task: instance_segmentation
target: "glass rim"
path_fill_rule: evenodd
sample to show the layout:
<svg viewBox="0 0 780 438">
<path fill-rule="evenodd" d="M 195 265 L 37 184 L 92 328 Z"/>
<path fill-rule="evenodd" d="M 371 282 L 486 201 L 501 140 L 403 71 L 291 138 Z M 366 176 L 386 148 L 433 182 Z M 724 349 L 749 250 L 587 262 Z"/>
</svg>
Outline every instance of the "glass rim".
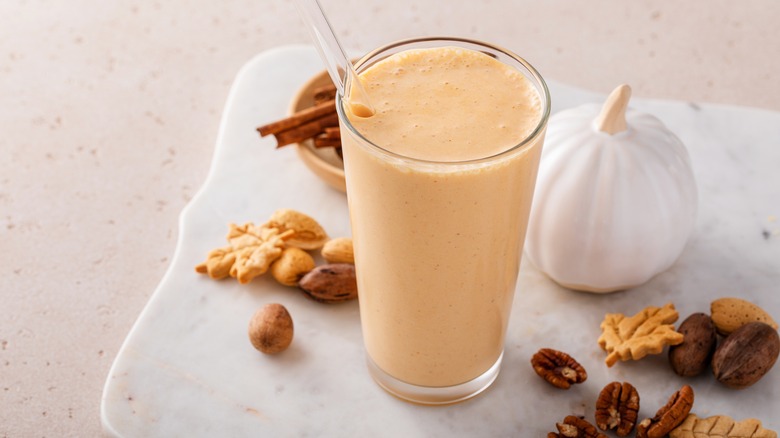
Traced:
<svg viewBox="0 0 780 438">
<path fill-rule="evenodd" d="M 543 106 L 541 116 L 533 131 L 518 143 L 500 152 L 488 156 L 466 160 L 452 161 L 441 161 L 416 158 L 391 151 L 369 140 L 353 126 L 343 109 L 343 97 L 337 93 L 336 98 L 336 107 L 339 119 L 348 129 L 350 133 L 358 137 L 360 141 L 369 146 L 377 152 L 398 159 L 414 163 L 432 165 L 460 165 L 477 164 L 494 161 L 503 157 L 527 148 L 535 142 L 542 134 L 547 124 L 550 114 L 551 101 L 548 86 L 537 70 L 523 58 L 511 51 L 500 46 L 473 39 L 443 36 L 434 36 L 432 37 L 420 37 L 400 40 L 377 48 L 369 52 L 354 63 L 355 70 L 359 71 L 362 66 L 379 55 L 391 49 L 416 43 L 433 42 L 437 41 L 463 43 L 480 46 L 502 53 L 520 64 L 538 84 L 537 91 L 540 91 L 540 100 Z M 345 89 L 349 89 L 351 78 L 347 75 Z"/>
</svg>

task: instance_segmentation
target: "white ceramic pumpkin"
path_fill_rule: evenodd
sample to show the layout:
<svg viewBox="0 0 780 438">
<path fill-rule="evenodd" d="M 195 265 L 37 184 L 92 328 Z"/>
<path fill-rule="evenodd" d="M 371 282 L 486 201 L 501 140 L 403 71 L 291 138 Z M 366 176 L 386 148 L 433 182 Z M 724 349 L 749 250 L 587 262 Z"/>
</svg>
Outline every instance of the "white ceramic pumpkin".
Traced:
<svg viewBox="0 0 780 438">
<path fill-rule="evenodd" d="M 538 176 L 525 247 L 531 262 L 558 283 L 568 288 L 593 292 L 611 292 L 637 286 L 670 267 L 679 257 L 693 228 L 697 207 L 697 191 L 688 153 L 683 143 L 654 116 L 627 108 L 631 88 L 623 84 L 611 94 L 604 106 L 587 105 L 559 112 L 550 119 Z"/>
</svg>

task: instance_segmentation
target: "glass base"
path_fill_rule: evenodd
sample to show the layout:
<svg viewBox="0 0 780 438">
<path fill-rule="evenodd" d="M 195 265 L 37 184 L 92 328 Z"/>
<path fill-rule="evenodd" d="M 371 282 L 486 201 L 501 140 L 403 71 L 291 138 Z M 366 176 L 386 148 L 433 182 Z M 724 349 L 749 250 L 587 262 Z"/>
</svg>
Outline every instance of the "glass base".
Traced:
<svg viewBox="0 0 780 438">
<path fill-rule="evenodd" d="M 425 405 L 444 405 L 457 403 L 474 397 L 482 392 L 490 386 L 498 376 L 504 352 L 486 372 L 472 380 L 458 385 L 443 387 L 432 387 L 413 385 L 394 378 L 378 367 L 371 357 L 367 355 L 368 369 L 373 379 L 385 390 L 396 397 L 409 402 Z"/>
</svg>

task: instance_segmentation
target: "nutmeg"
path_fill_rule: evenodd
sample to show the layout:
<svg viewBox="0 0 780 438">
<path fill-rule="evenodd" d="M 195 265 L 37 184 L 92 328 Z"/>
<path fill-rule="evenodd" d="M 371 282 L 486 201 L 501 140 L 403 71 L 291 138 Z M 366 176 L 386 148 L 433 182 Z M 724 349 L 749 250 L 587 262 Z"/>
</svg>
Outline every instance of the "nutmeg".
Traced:
<svg viewBox="0 0 780 438">
<path fill-rule="evenodd" d="M 292 341 L 294 331 L 292 318 L 287 310 L 283 305 L 276 303 L 271 303 L 256 311 L 249 324 L 248 333 L 250 341 L 255 348 L 260 351 L 267 354 L 276 354 L 288 348 Z"/>
</svg>

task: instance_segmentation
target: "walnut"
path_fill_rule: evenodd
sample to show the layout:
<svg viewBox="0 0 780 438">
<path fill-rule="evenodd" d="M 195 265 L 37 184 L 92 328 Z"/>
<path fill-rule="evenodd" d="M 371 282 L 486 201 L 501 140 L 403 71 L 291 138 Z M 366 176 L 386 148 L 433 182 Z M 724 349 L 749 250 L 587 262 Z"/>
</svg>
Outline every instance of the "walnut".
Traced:
<svg viewBox="0 0 780 438">
<path fill-rule="evenodd" d="M 627 436 L 633 429 L 636 423 L 640 406 L 640 400 L 638 392 L 634 386 L 627 382 L 612 382 L 604 387 L 600 394 L 596 403 L 595 417 L 597 426 L 602 430 L 615 429 L 618 436 Z"/>
<path fill-rule="evenodd" d="M 694 400 L 694 394 L 692 388 L 688 385 L 684 385 L 681 389 L 673 394 L 665 406 L 658 410 L 653 418 L 647 418 L 643 420 L 636 426 L 637 430 L 636 438 L 659 438 L 664 437 L 683 422 L 687 417 L 692 407 Z"/>
<path fill-rule="evenodd" d="M 571 385 L 584 382 L 587 378 L 587 372 L 577 361 L 567 354 L 553 349 L 546 348 L 542 348 L 532 357 L 531 362 L 535 372 L 541 377 L 554 386 L 563 389 L 569 389 Z"/>
<path fill-rule="evenodd" d="M 556 423 L 556 428 L 558 429 L 558 433 L 548 433 L 548 438 L 607 438 L 605 434 L 600 433 L 595 427 L 583 418 L 571 415 L 568 415 L 562 423 Z"/>
</svg>

